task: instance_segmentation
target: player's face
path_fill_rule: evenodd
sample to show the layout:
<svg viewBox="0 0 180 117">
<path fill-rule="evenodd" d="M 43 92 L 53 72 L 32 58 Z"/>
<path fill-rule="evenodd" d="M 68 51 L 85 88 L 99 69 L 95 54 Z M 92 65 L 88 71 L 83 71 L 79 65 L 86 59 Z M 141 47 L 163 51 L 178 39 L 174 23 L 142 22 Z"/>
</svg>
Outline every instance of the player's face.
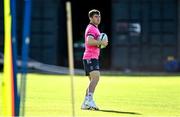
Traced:
<svg viewBox="0 0 180 117">
<path fill-rule="evenodd" d="M 95 25 L 99 25 L 101 20 L 101 16 L 96 14 L 94 16 L 93 14 L 92 21 Z"/>
</svg>

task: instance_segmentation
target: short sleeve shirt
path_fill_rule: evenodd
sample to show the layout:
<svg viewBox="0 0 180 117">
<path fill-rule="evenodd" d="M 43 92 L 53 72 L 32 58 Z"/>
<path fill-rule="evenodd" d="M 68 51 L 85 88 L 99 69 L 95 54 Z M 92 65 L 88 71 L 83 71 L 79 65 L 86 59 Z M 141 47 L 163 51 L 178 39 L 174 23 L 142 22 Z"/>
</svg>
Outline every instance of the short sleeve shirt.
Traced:
<svg viewBox="0 0 180 117">
<path fill-rule="evenodd" d="M 99 59 L 100 49 L 96 46 L 94 46 L 88 45 L 87 40 L 88 42 L 88 36 L 93 36 L 95 40 L 96 39 L 97 40 L 100 34 L 100 32 L 98 28 L 98 27 L 93 24 L 90 23 L 87 27 L 85 31 L 85 49 L 83 57 L 83 59 Z"/>
</svg>

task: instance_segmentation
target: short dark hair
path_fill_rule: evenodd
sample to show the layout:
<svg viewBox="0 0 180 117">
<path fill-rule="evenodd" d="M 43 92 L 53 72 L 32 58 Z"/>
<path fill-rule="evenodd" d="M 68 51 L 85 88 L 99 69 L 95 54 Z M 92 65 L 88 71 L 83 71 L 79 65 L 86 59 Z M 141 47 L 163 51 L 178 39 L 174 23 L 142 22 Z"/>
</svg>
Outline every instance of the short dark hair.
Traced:
<svg viewBox="0 0 180 117">
<path fill-rule="evenodd" d="M 89 17 L 93 17 L 95 14 L 100 15 L 100 11 L 96 10 L 97 9 L 93 9 L 89 11 L 88 15 Z"/>
</svg>

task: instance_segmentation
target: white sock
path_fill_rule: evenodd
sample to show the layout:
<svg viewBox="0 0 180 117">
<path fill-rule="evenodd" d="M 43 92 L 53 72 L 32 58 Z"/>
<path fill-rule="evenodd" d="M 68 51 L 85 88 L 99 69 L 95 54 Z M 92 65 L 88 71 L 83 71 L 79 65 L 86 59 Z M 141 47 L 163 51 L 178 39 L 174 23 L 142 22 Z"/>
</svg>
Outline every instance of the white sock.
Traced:
<svg viewBox="0 0 180 117">
<path fill-rule="evenodd" d="M 89 98 L 89 96 L 85 96 L 85 100 L 88 100 Z"/>
<path fill-rule="evenodd" d="M 88 95 L 89 100 L 92 100 L 93 98 L 93 93 L 89 92 Z"/>
</svg>

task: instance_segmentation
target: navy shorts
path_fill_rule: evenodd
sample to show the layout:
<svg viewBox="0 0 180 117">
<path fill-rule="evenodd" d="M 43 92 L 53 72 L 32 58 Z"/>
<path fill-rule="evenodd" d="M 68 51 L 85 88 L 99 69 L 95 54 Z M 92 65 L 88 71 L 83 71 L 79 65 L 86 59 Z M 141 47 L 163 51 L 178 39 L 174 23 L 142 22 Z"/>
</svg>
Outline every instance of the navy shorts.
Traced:
<svg viewBox="0 0 180 117">
<path fill-rule="evenodd" d="M 87 77 L 88 75 L 89 77 L 89 73 L 92 71 L 97 70 L 99 71 L 100 67 L 99 66 L 99 60 L 97 59 L 87 59 L 89 60 L 85 59 L 84 58 L 83 63 L 84 69 Z"/>
</svg>

